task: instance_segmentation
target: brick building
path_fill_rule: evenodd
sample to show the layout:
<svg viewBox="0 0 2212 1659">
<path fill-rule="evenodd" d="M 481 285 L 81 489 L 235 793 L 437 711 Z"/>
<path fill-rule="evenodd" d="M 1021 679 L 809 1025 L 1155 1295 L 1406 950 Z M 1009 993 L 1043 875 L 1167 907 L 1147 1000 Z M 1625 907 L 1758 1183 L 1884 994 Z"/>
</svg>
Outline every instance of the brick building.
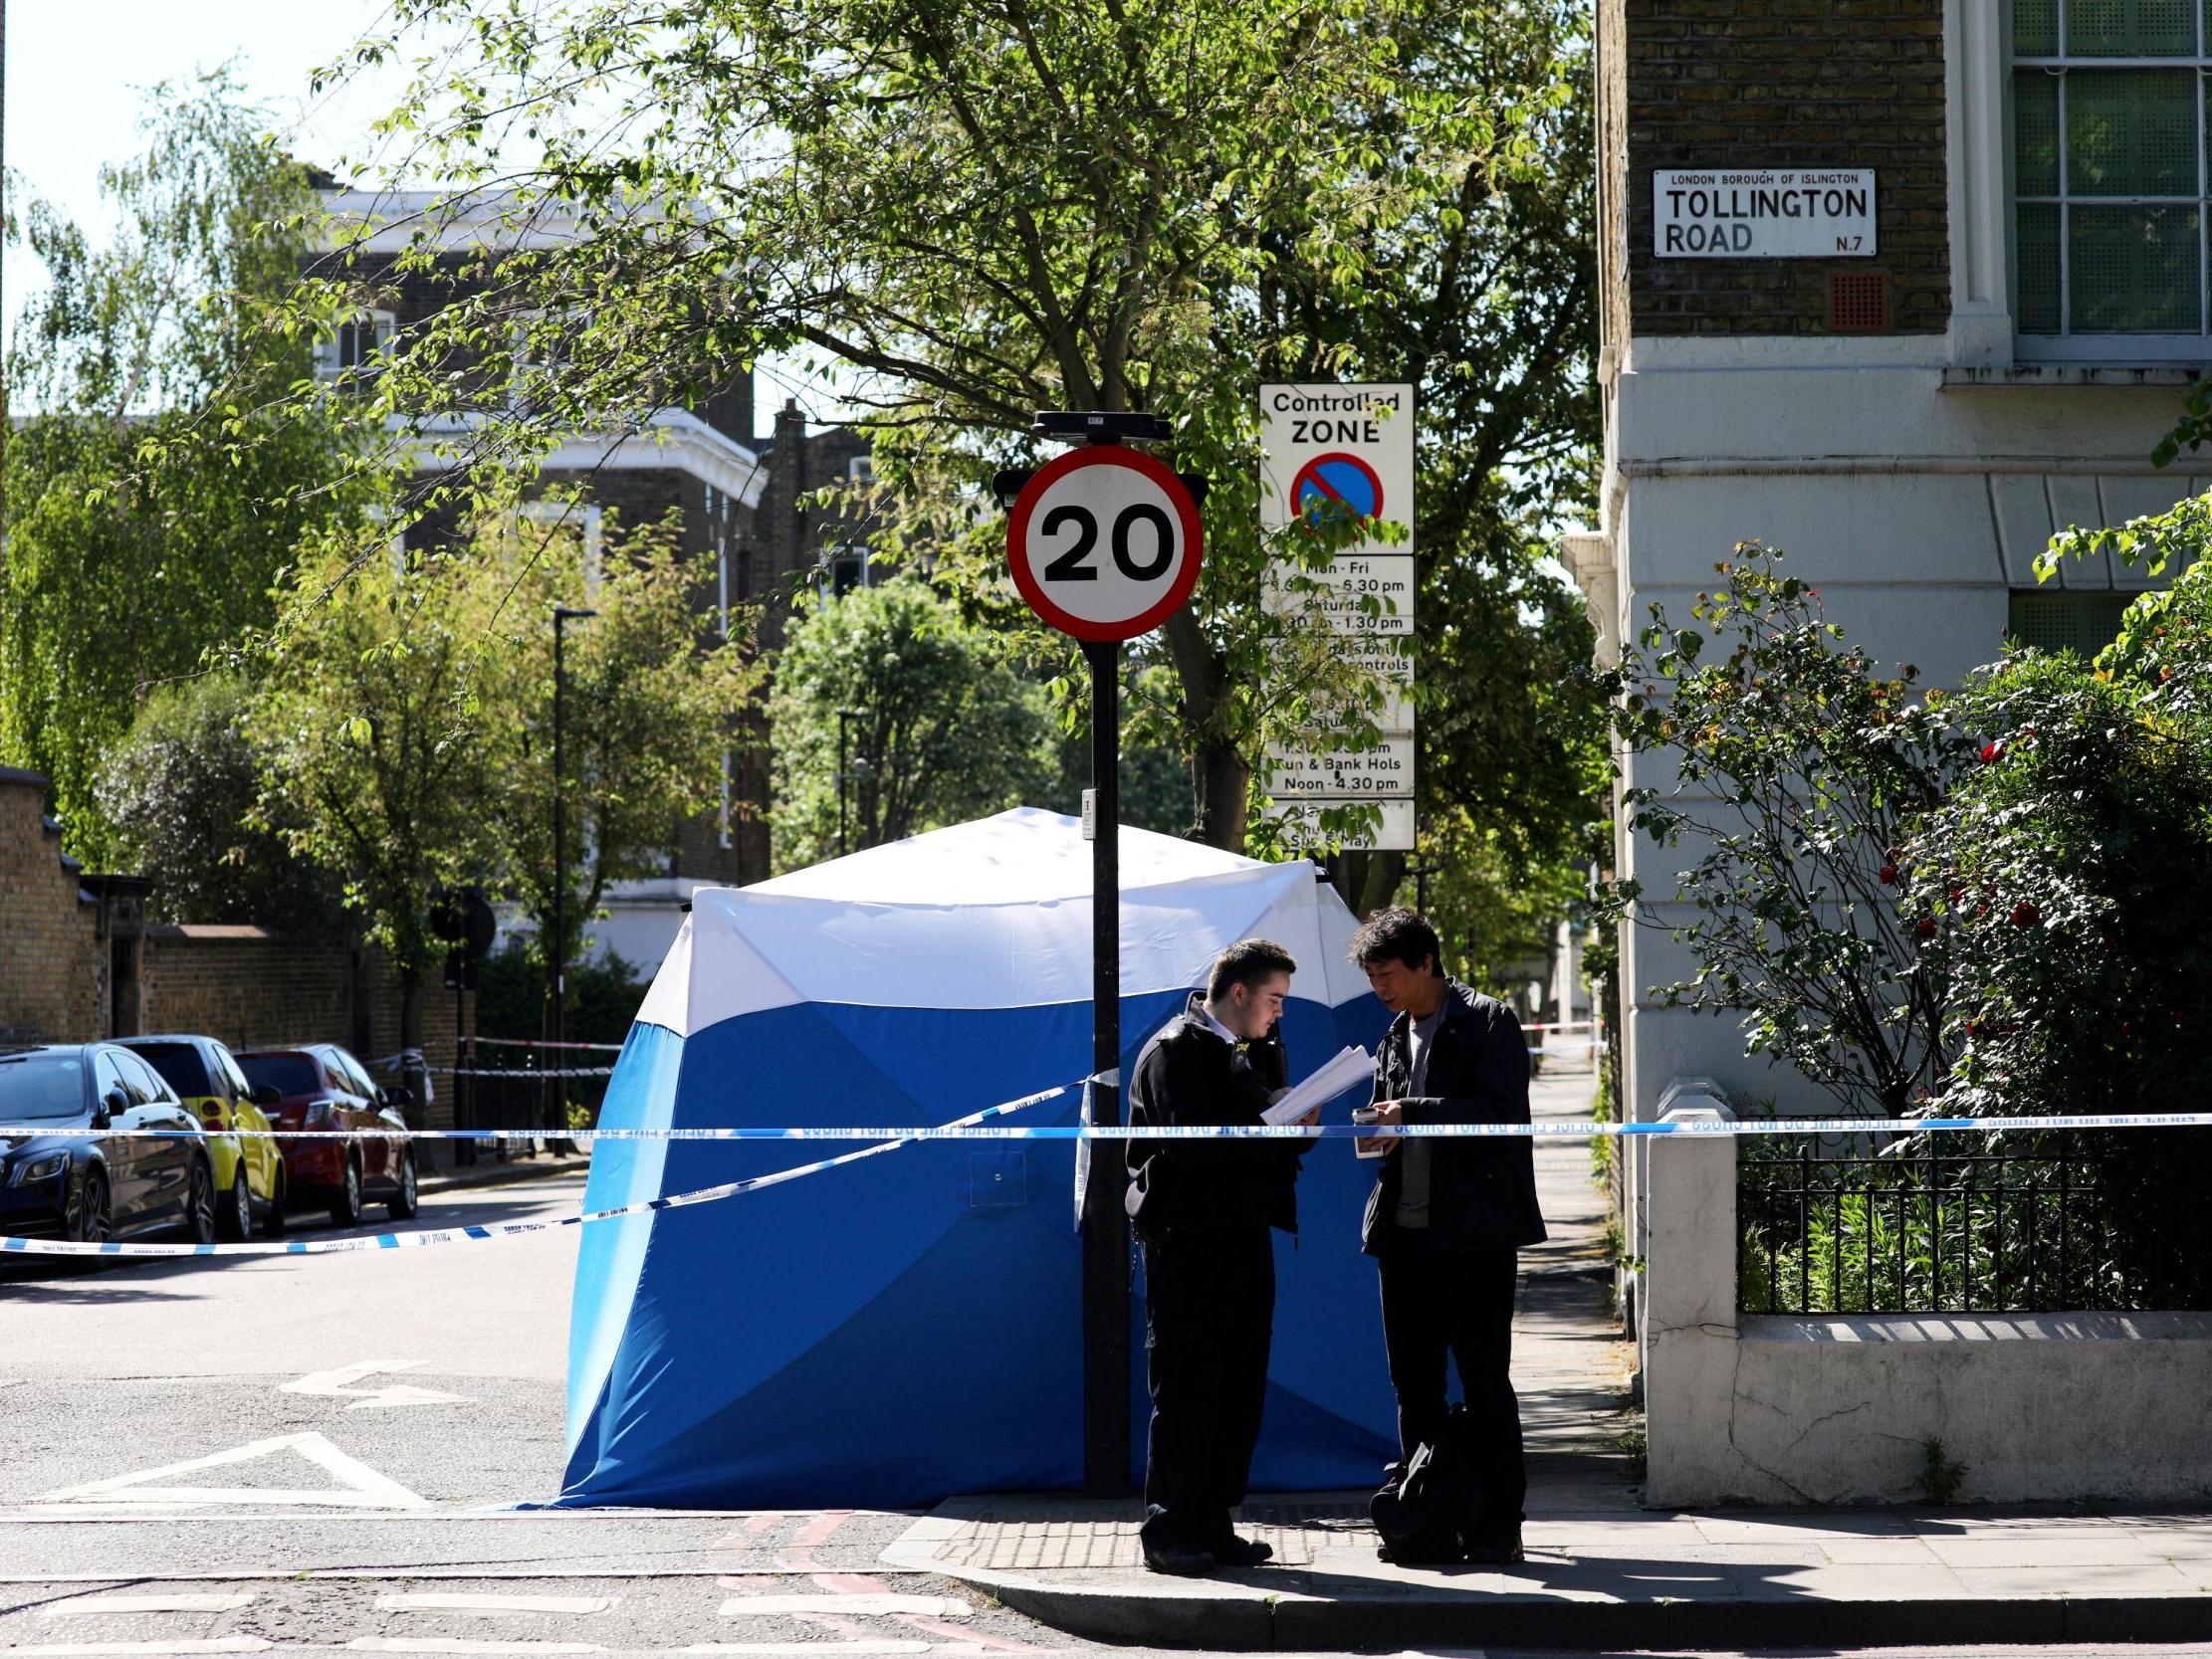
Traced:
<svg viewBox="0 0 2212 1659">
<path fill-rule="evenodd" d="M 2006 636 L 2094 650 L 2147 577 L 2116 562 L 2074 562 L 2040 585 L 2031 563 L 2058 529 L 2118 523 L 2206 490 L 2212 457 L 2158 469 L 2149 458 L 2212 350 L 2205 91 L 2212 85 L 2212 11 L 2193 0 L 1597 0 L 1596 27 L 1605 454 L 1600 524 L 1564 544 L 1610 652 L 1659 604 L 1679 620 L 1739 539 L 1786 548 L 1790 570 L 1820 586 L 1827 614 L 1884 665 L 1916 664 L 1926 684 L 1951 687 L 2000 654 Z M 1678 1303 L 1688 1342 L 1720 1342 L 1671 1393 L 1651 1370 L 1657 1316 L 1644 1320 L 1656 1499 L 1886 1494 L 1901 1485 L 1888 1448 L 1938 1434 L 2004 1496 L 2046 1496 L 1998 1427 L 1959 1451 L 1996 1408 L 1947 1394 L 1873 1333 L 1829 1334 L 1898 1367 L 1823 1395 L 1835 1367 L 1803 1366 L 1789 1412 L 1756 1421 L 1744 1378 L 1783 1349 L 1714 1334 L 1733 1281 Z M 1661 926 L 1629 929 L 1622 944 L 1622 1099 L 1629 1116 L 1651 1119 L 1666 1102 L 1774 1099 L 1785 1114 L 1829 1109 L 1794 1072 L 1745 1057 L 1736 1023 L 1659 1007 L 1649 990 L 1695 971 Z M 1647 1257 L 1673 1221 L 1648 1210 L 1658 1147 L 1630 1159 L 1631 1255 Z M 1621 838 L 1617 868 L 1662 894 L 1684 855 Z M 1973 1355 L 1930 1351 L 1958 1379 L 1982 1377 L 1993 1401 L 2023 1402 L 2016 1381 L 1976 1371 Z M 1628 758 L 1623 786 L 1668 781 L 1652 758 Z M 1804 1428 L 1869 1403 L 1853 1428 Z M 1670 907 L 1647 903 L 1645 921 L 1664 925 Z"/>
<path fill-rule="evenodd" d="M 800 499 L 825 487 L 866 478 L 867 443 L 847 427 L 815 428 L 792 399 L 759 433 L 752 374 L 746 372 L 692 409 L 664 409 L 642 433 L 572 433 L 547 458 L 544 483 L 581 491 L 580 526 L 587 559 L 595 555 L 605 512 L 634 526 L 679 512 L 683 555 L 712 565 L 712 602 L 724 608 L 757 602 L 764 604 L 763 646 L 779 644 L 793 595 L 807 584 L 867 581 L 867 560 L 853 549 L 862 531 L 855 515 L 809 507 Z M 332 214 L 367 228 L 349 247 L 362 256 L 370 307 L 318 351 L 318 371 L 331 375 L 363 363 L 377 349 L 465 292 L 464 269 L 482 248 L 505 245 L 496 212 L 441 212 L 436 194 L 355 192 L 332 186 L 324 195 Z M 671 829 L 664 874 L 620 885 L 607 896 L 608 919 L 593 930 L 597 944 L 651 968 L 673 940 L 683 906 L 696 886 L 748 884 L 770 875 L 768 756 L 759 742 L 734 746 L 724 758 L 720 809 Z M 399 273 L 376 265 L 409 249 L 416 225 L 435 216 L 452 256 L 430 271 Z"/>
</svg>

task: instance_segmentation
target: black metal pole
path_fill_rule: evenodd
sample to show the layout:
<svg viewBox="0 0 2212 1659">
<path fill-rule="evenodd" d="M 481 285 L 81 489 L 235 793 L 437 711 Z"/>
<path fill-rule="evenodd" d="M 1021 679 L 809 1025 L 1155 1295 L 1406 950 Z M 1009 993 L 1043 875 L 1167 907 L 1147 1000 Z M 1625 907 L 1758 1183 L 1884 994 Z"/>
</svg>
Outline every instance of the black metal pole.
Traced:
<svg viewBox="0 0 2212 1659">
<path fill-rule="evenodd" d="M 1085 1348 L 1084 1486 L 1089 1497 L 1120 1497 L 1129 1490 L 1131 1476 L 1131 1386 L 1129 1230 L 1123 1195 L 1127 1177 L 1119 1141 L 1093 1141 L 1085 1196 L 1082 1246 Z M 1118 787 L 1118 643 L 1085 642 L 1092 683 L 1094 1028 L 1091 1122 L 1103 1126 L 1120 1125 Z"/>
<path fill-rule="evenodd" d="M 465 966 L 456 987 L 455 1072 L 453 1077 L 455 1129 L 469 1130 L 477 1127 L 473 1121 L 473 1100 L 469 1092 L 476 1081 L 466 1074 L 472 1069 L 465 1015 L 467 970 Z M 477 1161 L 477 1143 L 463 1139 L 455 1143 L 455 1161 L 457 1165 L 474 1165 Z"/>
<path fill-rule="evenodd" d="M 550 959 L 553 979 L 553 999 L 545 1030 L 555 1059 L 564 1052 L 559 1045 L 564 1036 L 565 885 L 563 703 L 564 681 L 564 626 L 568 613 L 564 607 L 556 607 L 553 616 L 555 650 L 553 696 L 553 934 Z M 560 1085 L 551 1080 L 541 1092 L 541 1122 L 552 1131 L 553 1097 Z"/>
<path fill-rule="evenodd" d="M 565 913 L 566 879 L 564 802 L 565 786 L 563 734 L 564 657 L 564 623 L 596 617 L 596 610 L 556 605 L 553 610 L 554 648 L 553 723 L 553 869 L 552 965 L 553 994 L 548 1036 L 553 1061 L 549 1069 L 556 1073 L 565 1066 Z M 549 1152 L 573 1151 L 568 1141 L 563 1077 L 550 1077 L 541 1098 L 542 1127 L 549 1138 Z"/>
</svg>

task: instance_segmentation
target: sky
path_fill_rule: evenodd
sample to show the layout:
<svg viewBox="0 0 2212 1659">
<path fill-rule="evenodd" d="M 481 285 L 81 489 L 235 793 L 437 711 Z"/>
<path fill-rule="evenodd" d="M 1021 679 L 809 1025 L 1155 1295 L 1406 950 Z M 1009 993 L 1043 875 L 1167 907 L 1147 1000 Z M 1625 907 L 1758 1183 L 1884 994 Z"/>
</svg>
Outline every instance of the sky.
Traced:
<svg viewBox="0 0 2212 1659">
<path fill-rule="evenodd" d="M 295 154 L 313 162 L 363 149 L 366 126 L 400 86 L 390 74 L 317 102 L 310 94 L 310 73 L 376 25 L 385 12 L 383 0 L 6 0 L 5 159 L 8 165 L 90 231 L 106 219 L 97 185 L 100 166 L 135 153 L 144 90 L 232 62 L 249 94 L 272 109 Z"/>
<path fill-rule="evenodd" d="M 387 0 L 2 0 L 6 26 L 4 144 L 6 165 L 100 241 L 109 216 L 98 186 L 100 166 L 136 154 L 145 90 L 229 64 L 249 97 L 272 110 L 280 136 L 301 160 L 332 167 L 341 156 L 357 163 L 347 176 L 361 177 L 372 146 L 367 128 L 405 90 L 406 68 L 386 66 L 321 98 L 310 91 L 312 72 L 341 56 L 351 43 L 384 25 Z M 764 412 L 778 406 L 786 390 L 810 391 L 806 404 L 818 410 L 836 401 L 793 360 L 764 363 L 756 401 Z M 43 270 L 19 247 L 0 266 L 0 317 L 17 315 L 24 296 L 44 286 Z"/>
</svg>

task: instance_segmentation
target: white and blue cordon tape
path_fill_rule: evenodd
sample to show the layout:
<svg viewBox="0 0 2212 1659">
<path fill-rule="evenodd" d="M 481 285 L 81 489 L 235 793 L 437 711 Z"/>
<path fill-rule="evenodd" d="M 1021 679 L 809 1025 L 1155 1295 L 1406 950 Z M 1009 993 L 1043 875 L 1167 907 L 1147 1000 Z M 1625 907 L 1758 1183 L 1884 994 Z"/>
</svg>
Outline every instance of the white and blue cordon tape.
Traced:
<svg viewBox="0 0 2212 1659">
<path fill-rule="evenodd" d="M 211 1131 L 52 1129 L 35 1124 L 0 1125 L 0 1137 L 192 1139 L 220 1135 L 274 1139 L 355 1139 L 364 1133 L 423 1141 L 869 1141 L 857 1150 L 764 1175 L 575 1216 L 344 1238 L 212 1244 L 91 1243 L 0 1236 L 0 1253 L 98 1257 L 184 1257 L 335 1254 L 499 1239 L 721 1200 L 783 1183 L 919 1142 L 960 1141 L 1015 1141 L 1435 1138 L 1510 1139 L 1672 1138 L 1705 1139 L 1759 1136 L 2131 1129 L 2212 1127 L 2212 1112 L 1913 1119 L 1689 1119 L 1621 1123 L 1585 1119 L 1506 1124 L 1217 1126 L 1007 1126 L 989 1122 L 1069 1093 L 1080 1084 L 1066 1084 L 982 1110 L 947 1125 L 931 1127 L 755 1127 L 620 1129 L 558 1133 L 481 1130 L 339 1131 Z"/>
<path fill-rule="evenodd" d="M 178 1244 L 52 1241 L 0 1236 L 0 1252 L 85 1257 L 175 1257 L 311 1255 L 386 1250 L 471 1241 L 487 1241 L 716 1201 L 790 1181 L 893 1150 L 914 1137 L 877 1129 L 871 1136 L 900 1135 L 840 1155 L 773 1173 L 609 1209 L 542 1220 L 496 1223 L 349 1238 L 206 1244 Z M 983 1110 L 933 1133 L 963 1130 L 984 1125 L 987 1120 L 1031 1107 L 1069 1092 L 1073 1085 L 1064 1085 Z M 433 1139 L 452 1132 L 409 1132 L 412 1139 Z M 0 1126 L 0 1137 L 23 1133 L 18 1127 Z"/>
</svg>

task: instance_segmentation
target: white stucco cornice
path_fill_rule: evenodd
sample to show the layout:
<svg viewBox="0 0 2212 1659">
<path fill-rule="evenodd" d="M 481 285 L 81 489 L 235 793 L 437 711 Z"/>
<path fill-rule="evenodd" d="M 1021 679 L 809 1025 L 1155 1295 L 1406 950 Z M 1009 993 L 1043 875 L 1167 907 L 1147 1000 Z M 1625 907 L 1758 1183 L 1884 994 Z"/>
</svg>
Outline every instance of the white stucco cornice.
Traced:
<svg viewBox="0 0 2212 1659">
<path fill-rule="evenodd" d="M 666 470 L 683 472 L 740 501 L 749 510 L 759 507 L 765 488 L 765 462 L 760 455 L 687 410 L 665 410 L 654 416 L 640 432 L 575 434 L 564 437 L 539 464 L 547 474 L 578 475 L 611 470 Z M 420 472 L 442 472 L 455 465 L 432 452 L 439 441 L 465 442 L 476 424 L 458 417 L 405 426 L 393 421 Z"/>
<path fill-rule="evenodd" d="M 506 193 L 482 192 L 460 195 L 439 191 L 327 190 L 320 194 L 331 221 L 324 239 L 326 248 L 365 254 L 395 256 L 425 245 L 436 251 L 455 253 L 551 248 L 569 244 L 577 235 L 573 214 L 555 203 L 534 203 L 517 223 L 507 217 L 519 210 L 515 197 Z"/>
</svg>

